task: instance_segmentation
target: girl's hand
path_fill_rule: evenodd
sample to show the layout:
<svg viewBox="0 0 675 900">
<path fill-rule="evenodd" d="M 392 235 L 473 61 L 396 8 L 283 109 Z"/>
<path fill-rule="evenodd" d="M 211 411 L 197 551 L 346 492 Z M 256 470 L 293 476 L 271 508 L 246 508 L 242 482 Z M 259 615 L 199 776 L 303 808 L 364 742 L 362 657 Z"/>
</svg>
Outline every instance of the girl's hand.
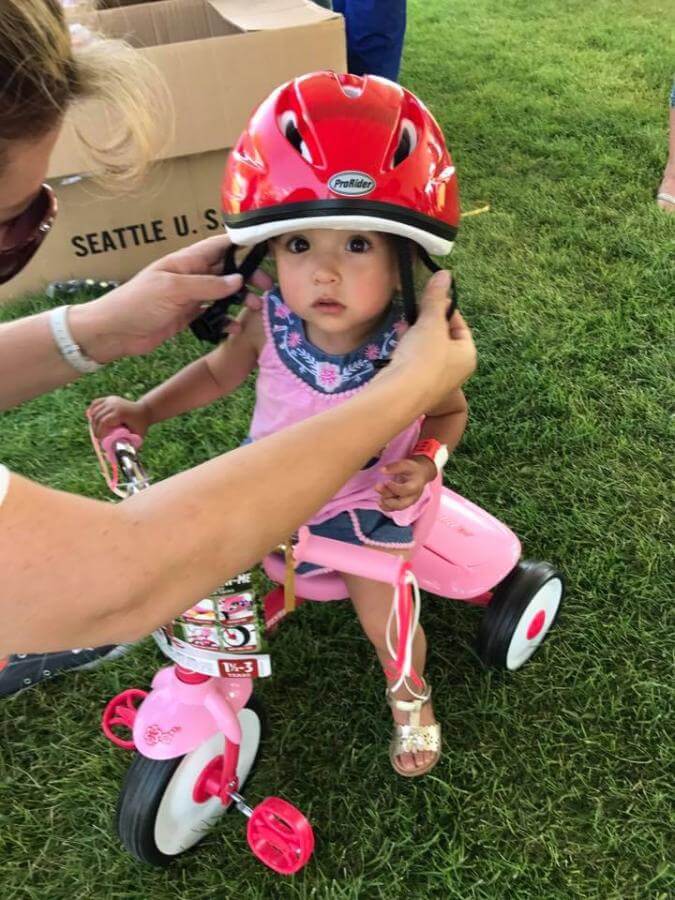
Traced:
<svg viewBox="0 0 675 900">
<path fill-rule="evenodd" d="M 139 436 L 144 437 L 150 425 L 148 410 L 142 402 L 134 402 L 115 395 L 96 399 L 90 404 L 87 412 L 95 434 L 99 440 L 118 426 L 124 425 L 131 431 Z"/>
<path fill-rule="evenodd" d="M 433 462 L 426 457 L 420 457 L 402 459 L 383 467 L 381 471 L 387 476 L 392 476 L 390 480 L 376 485 L 375 488 L 381 496 L 380 507 L 385 512 L 404 509 L 414 504 L 421 496 L 425 485 L 436 477 L 436 468 Z"/>
</svg>

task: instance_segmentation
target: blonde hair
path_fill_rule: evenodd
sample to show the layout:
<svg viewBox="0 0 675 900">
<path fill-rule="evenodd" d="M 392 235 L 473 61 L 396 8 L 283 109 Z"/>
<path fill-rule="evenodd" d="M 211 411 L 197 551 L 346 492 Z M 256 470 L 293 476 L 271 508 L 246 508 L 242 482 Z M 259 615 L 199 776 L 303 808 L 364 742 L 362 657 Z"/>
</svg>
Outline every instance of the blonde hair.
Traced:
<svg viewBox="0 0 675 900">
<path fill-rule="evenodd" d="M 82 27 L 92 24 L 93 0 L 82 0 L 63 9 L 60 0 L 0 0 L 0 172 L 11 142 L 39 139 L 58 126 L 70 105 L 85 100 L 96 101 L 104 105 L 112 131 L 121 136 L 103 145 L 87 135 L 85 125 L 78 123 L 77 130 L 84 148 L 87 166 L 98 181 L 110 185 L 131 187 L 137 184 L 152 159 L 156 157 L 169 138 L 172 119 L 170 98 L 159 73 L 147 59 L 123 41 L 108 38 Z M 70 20 L 81 23 L 69 29 Z"/>
</svg>

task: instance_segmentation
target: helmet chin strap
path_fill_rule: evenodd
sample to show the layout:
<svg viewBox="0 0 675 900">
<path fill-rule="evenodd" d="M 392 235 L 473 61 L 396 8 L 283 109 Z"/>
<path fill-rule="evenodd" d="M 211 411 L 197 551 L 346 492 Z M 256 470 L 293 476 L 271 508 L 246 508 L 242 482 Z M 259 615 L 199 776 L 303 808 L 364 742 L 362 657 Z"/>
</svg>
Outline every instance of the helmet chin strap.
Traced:
<svg viewBox="0 0 675 900">
<path fill-rule="evenodd" d="M 267 242 L 263 242 L 252 247 L 244 257 L 239 265 L 237 265 L 235 255 L 239 247 L 233 244 L 227 248 L 225 255 L 223 274 L 229 274 L 238 273 L 242 275 L 244 282 L 248 281 L 264 258 L 267 252 Z"/>
<path fill-rule="evenodd" d="M 190 323 L 190 328 L 198 339 L 217 344 L 228 337 L 224 330 L 231 319 L 228 313 L 230 306 L 244 304 L 247 291 L 246 283 L 252 276 L 267 252 L 267 243 L 264 242 L 253 247 L 238 267 L 235 255 L 238 248 L 234 245 L 230 245 L 225 253 L 223 268 L 223 275 L 239 273 L 243 279 L 243 287 L 234 294 L 216 301 Z"/>
<path fill-rule="evenodd" d="M 405 318 L 410 326 L 414 325 L 417 318 L 417 310 L 416 297 L 413 273 L 413 260 L 411 243 L 408 239 L 396 236 L 395 243 L 397 254 L 402 298 Z"/>
<path fill-rule="evenodd" d="M 434 261 L 423 247 L 413 243 L 410 239 L 396 236 L 394 239 L 397 253 L 405 318 L 409 325 L 413 325 L 417 318 L 417 304 L 413 273 L 413 252 L 417 253 L 422 263 L 434 274 L 442 268 Z M 448 321 L 457 308 L 457 290 L 455 278 L 453 277 L 451 287 L 451 304 L 447 314 Z"/>
</svg>

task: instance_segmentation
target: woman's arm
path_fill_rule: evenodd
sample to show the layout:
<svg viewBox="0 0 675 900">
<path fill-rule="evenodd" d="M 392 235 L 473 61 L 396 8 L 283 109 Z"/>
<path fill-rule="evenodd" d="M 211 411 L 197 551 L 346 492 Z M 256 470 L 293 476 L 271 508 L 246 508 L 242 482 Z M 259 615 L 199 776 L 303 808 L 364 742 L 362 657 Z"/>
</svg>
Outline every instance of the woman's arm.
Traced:
<svg viewBox="0 0 675 900">
<path fill-rule="evenodd" d="M 146 353 L 183 329 L 199 314 L 202 304 L 235 293 L 241 286 L 240 275 L 221 276 L 222 260 L 230 241 L 224 235 L 211 238 L 167 256 L 148 267 L 127 283 L 97 300 L 71 307 L 68 319 L 73 338 L 87 356 L 101 364 L 126 356 Z M 76 379 L 79 375 L 62 357 L 54 342 L 49 323 L 49 311 L 0 325 L 0 410 L 9 408 Z M 259 287 L 270 287 L 270 278 L 259 273 L 253 280 Z"/>
<path fill-rule="evenodd" d="M 300 525 L 401 428 L 467 378 L 475 366 L 475 352 L 469 331 L 458 314 L 451 324 L 451 341 L 445 321 L 447 281 L 435 276 L 425 294 L 418 323 L 404 336 L 390 366 L 361 393 L 330 411 L 160 483 L 116 506 L 54 491 L 13 475 L 0 515 L 0 623 L 0 654 L 50 650 L 130 639 L 146 634 L 208 593 L 220 582 L 249 567 Z"/>
</svg>

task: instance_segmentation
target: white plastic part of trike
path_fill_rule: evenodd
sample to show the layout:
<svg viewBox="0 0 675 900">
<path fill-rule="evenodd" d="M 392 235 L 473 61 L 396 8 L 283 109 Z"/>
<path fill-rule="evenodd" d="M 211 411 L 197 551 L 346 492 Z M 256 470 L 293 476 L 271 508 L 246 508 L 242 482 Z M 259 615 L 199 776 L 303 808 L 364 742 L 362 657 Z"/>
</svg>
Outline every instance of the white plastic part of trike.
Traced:
<svg viewBox="0 0 675 900">
<path fill-rule="evenodd" d="M 521 616 L 510 640 L 506 655 L 505 666 L 510 671 L 514 671 L 522 666 L 532 656 L 544 639 L 554 622 L 563 594 L 563 584 L 560 578 L 554 576 L 540 587 L 531 598 Z"/>
<path fill-rule="evenodd" d="M 186 755 L 176 769 L 168 784 L 158 808 L 154 829 L 155 844 L 160 852 L 170 856 L 180 854 L 196 844 L 228 808 L 222 804 L 219 796 L 212 796 L 200 804 L 194 800 L 193 791 L 197 781 L 207 764 L 224 751 L 224 737 L 220 733 L 214 735 L 194 750 Z M 244 708 L 238 714 L 242 737 L 238 762 L 236 771 L 240 787 L 244 785 L 255 760 L 261 736 L 261 722 L 254 709 Z"/>
</svg>

